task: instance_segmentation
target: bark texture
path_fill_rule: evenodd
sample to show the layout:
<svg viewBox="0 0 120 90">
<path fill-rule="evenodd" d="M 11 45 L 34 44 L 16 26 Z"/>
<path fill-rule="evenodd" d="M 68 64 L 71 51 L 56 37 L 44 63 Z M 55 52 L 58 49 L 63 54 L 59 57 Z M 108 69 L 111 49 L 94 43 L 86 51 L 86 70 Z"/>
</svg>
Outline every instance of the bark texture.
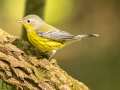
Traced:
<svg viewBox="0 0 120 90">
<path fill-rule="evenodd" d="M 16 87 L 16 89 L 23 90 L 89 90 L 87 86 L 81 82 L 73 78 L 69 75 L 62 69 L 58 65 L 55 59 L 49 61 L 46 59 L 37 59 L 37 57 L 25 52 L 24 53 L 25 46 L 20 47 L 22 40 L 19 39 L 14 36 L 10 35 L 2 30 L 0 28 L 0 79 L 6 82 L 6 83 Z M 29 51 L 28 47 L 27 50 Z"/>
</svg>

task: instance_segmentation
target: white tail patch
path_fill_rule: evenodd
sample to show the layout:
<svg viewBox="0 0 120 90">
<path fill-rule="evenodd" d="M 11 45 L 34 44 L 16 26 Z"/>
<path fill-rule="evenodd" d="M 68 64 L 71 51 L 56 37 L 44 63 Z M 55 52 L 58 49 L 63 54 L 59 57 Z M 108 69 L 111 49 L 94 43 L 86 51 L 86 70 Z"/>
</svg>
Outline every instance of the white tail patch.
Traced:
<svg viewBox="0 0 120 90">
<path fill-rule="evenodd" d="M 99 37 L 99 34 L 84 34 L 82 35 L 78 35 L 74 37 L 74 39 L 79 40 L 81 40 L 83 38 L 95 37 Z"/>
</svg>

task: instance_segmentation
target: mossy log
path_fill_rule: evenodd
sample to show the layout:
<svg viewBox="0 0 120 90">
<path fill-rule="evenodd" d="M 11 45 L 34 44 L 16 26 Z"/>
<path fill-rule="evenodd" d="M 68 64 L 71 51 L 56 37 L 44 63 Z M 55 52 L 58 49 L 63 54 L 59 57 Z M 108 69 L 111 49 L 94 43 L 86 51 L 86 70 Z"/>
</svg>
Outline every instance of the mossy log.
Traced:
<svg viewBox="0 0 120 90">
<path fill-rule="evenodd" d="M 20 44 L 21 46 L 22 40 L 20 40 L 20 39 L 7 33 L 1 29 L 0 30 L 0 79 L 10 85 L 16 87 L 16 89 L 21 90 L 89 90 L 87 86 L 81 82 L 73 78 L 64 71 L 57 63 L 55 59 L 54 59 L 50 61 L 46 59 L 37 59 L 37 57 L 32 55 L 26 54 L 27 53 L 21 48 L 26 48 L 23 46 L 20 48 L 18 48 Z M 28 47 L 27 50 L 29 51 Z M 17 44 L 15 43 L 16 41 L 17 43 Z M 19 39 L 19 43 L 18 41 Z"/>
</svg>

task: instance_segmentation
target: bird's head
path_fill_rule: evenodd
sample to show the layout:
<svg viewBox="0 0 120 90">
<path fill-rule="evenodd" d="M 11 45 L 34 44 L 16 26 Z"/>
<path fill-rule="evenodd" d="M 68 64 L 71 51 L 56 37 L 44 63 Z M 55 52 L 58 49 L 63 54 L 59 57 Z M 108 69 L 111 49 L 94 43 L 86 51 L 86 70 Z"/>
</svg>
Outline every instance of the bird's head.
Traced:
<svg viewBox="0 0 120 90">
<path fill-rule="evenodd" d="M 24 17 L 18 21 L 18 22 L 22 23 L 24 27 L 28 30 L 32 29 L 36 30 L 40 28 L 40 27 L 44 22 L 39 16 L 35 15 L 28 15 Z"/>
</svg>

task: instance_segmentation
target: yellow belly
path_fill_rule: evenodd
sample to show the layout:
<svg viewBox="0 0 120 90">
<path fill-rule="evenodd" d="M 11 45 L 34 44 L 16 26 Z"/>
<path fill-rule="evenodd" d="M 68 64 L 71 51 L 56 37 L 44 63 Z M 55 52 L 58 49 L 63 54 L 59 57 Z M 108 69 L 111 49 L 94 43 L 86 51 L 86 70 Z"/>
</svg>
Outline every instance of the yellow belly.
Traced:
<svg viewBox="0 0 120 90">
<path fill-rule="evenodd" d="M 50 52 L 50 51 L 59 49 L 63 47 L 65 45 L 57 41 L 52 40 L 42 37 L 38 36 L 35 32 L 29 32 L 27 33 L 28 39 L 31 43 L 31 44 L 40 50 L 44 52 Z"/>
</svg>

